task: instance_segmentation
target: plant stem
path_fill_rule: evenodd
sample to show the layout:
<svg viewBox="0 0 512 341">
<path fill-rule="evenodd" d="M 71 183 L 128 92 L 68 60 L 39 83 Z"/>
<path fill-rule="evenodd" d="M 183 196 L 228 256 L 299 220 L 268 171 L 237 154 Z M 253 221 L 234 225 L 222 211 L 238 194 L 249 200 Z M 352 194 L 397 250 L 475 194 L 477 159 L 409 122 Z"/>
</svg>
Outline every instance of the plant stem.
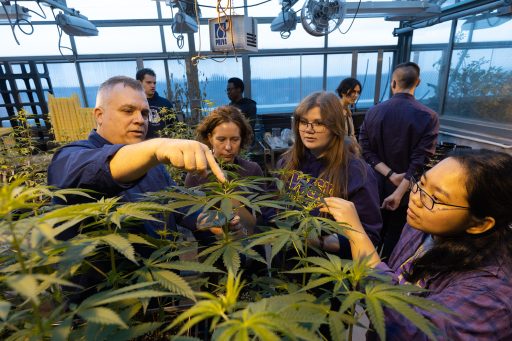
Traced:
<svg viewBox="0 0 512 341">
<path fill-rule="evenodd" d="M 18 240 L 15 233 L 11 214 L 7 214 L 7 221 L 11 235 L 12 235 L 12 245 L 14 249 L 16 254 L 16 258 L 18 261 L 22 269 L 22 273 L 27 273 L 26 265 L 22 256 L 22 252 L 19 241 Z"/>
<path fill-rule="evenodd" d="M 353 337 L 353 324 L 349 324 L 349 330 L 348 337 L 348 341 L 352 341 Z M 350 316 L 354 318 L 355 314 L 355 304 L 353 304 L 350 309 Z"/>
</svg>

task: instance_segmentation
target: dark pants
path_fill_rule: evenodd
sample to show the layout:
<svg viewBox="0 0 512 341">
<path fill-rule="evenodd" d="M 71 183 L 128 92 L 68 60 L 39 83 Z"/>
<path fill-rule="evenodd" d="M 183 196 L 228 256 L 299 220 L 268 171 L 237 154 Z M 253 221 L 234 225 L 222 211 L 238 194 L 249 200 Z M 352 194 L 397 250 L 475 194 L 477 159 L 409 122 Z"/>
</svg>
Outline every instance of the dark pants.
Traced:
<svg viewBox="0 0 512 341">
<path fill-rule="evenodd" d="M 386 263 L 389 258 L 400 237 L 403 228 L 406 222 L 407 209 L 407 205 L 401 205 L 395 211 L 383 210 L 382 209 L 383 227 L 381 234 L 381 245 L 380 250 L 381 257 Z"/>
</svg>

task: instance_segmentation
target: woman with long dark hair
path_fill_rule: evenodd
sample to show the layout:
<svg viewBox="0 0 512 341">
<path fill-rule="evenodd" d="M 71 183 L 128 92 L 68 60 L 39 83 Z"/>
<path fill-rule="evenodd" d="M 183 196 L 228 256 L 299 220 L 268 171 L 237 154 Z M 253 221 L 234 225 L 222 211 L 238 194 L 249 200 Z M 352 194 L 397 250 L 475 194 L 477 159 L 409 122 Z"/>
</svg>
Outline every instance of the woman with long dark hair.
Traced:
<svg viewBox="0 0 512 341">
<path fill-rule="evenodd" d="M 428 289 L 426 297 L 444 305 L 456 314 L 419 311 L 439 329 L 444 340 L 512 340 L 512 156 L 504 153 L 484 150 L 475 150 L 456 154 L 442 161 L 416 181 L 411 181 L 411 192 L 407 214 L 407 223 L 387 265 L 381 262 L 372 243 L 362 227 L 353 203 L 337 198 L 325 198 L 327 206 L 320 210 L 332 214 L 337 221 L 348 222 L 354 229 L 346 232 L 351 242 L 353 259 L 370 255 L 370 264 L 392 275 L 397 284 L 408 282 Z M 402 317 L 391 311 L 386 311 L 386 326 L 389 339 L 422 340 L 428 337 Z"/>
<path fill-rule="evenodd" d="M 307 176 L 315 178 L 311 184 L 321 191 L 322 196 L 334 196 L 350 200 L 354 203 L 361 218 L 364 227 L 373 243 L 377 245 L 382 224 L 379 202 L 377 183 L 373 171 L 353 150 L 350 139 L 346 138 L 345 124 L 339 99 L 333 93 L 317 92 L 306 97 L 295 109 L 293 130 L 296 137 L 294 145 L 285 153 L 279 163 L 278 168 L 288 171 L 286 181 L 290 191 L 298 191 L 300 195 L 307 195 L 308 191 L 296 185 Z M 321 248 L 333 252 L 339 252 L 342 257 L 349 258 L 351 254 L 348 240 L 340 235 L 331 235 L 312 242 Z"/>
<path fill-rule="evenodd" d="M 357 79 L 353 78 L 344 78 L 340 83 L 336 90 L 341 102 L 343 110 L 342 112 L 344 116 L 347 135 L 353 139 L 353 141 L 357 141 L 356 134 L 353 122 L 352 113 L 350 106 L 355 104 L 361 94 L 362 90 L 362 85 Z"/>
</svg>

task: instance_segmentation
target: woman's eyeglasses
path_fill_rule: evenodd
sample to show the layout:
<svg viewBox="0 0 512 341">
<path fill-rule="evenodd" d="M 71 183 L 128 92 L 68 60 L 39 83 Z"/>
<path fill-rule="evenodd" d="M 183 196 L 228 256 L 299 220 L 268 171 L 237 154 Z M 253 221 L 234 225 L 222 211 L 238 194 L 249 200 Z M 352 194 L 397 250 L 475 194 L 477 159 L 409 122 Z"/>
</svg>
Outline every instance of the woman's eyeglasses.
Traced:
<svg viewBox="0 0 512 341">
<path fill-rule="evenodd" d="M 415 178 L 411 177 L 410 182 L 410 189 L 412 193 L 417 193 L 419 190 L 420 194 L 420 200 L 423 206 L 429 210 L 433 210 L 433 209 L 436 204 L 446 206 L 453 207 L 461 209 L 469 209 L 469 207 L 450 204 L 440 202 L 435 199 L 430 195 L 422 188 L 419 185 L 419 183 Z"/>
<path fill-rule="evenodd" d="M 299 131 L 304 132 L 308 131 L 309 127 L 316 133 L 322 133 L 326 131 L 327 129 L 326 125 L 324 123 L 316 121 L 312 122 L 309 122 L 305 120 L 299 120 Z"/>
</svg>

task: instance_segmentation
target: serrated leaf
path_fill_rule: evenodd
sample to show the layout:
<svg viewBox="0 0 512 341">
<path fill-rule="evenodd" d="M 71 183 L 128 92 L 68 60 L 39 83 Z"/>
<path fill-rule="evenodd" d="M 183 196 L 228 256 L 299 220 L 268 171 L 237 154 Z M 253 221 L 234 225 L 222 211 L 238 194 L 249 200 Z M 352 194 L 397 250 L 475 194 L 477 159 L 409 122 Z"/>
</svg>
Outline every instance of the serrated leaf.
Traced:
<svg viewBox="0 0 512 341">
<path fill-rule="evenodd" d="M 385 341 L 386 337 L 385 326 L 385 319 L 383 309 L 378 299 L 372 297 L 366 296 L 365 299 L 366 311 L 368 315 L 370 321 L 375 329 L 381 340 Z"/>
<path fill-rule="evenodd" d="M 135 244 L 140 244 L 156 247 L 155 245 L 148 241 L 144 238 L 138 235 L 132 234 L 127 234 L 126 238 L 127 238 L 130 243 Z"/>
<path fill-rule="evenodd" d="M 117 313 L 112 310 L 108 308 L 102 307 L 98 307 L 96 308 L 92 308 L 82 311 L 77 312 L 79 316 L 90 322 L 99 324 L 104 325 L 116 325 L 122 328 L 128 328 L 125 322 L 121 319 Z"/>
<path fill-rule="evenodd" d="M 139 264 L 135 258 L 135 251 L 131 243 L 125 238 L 118 234 L 110 234 L 108 235 L 99 237 L 98 239 L 106 243 L 112 247 L 128 259 L 134 263 Z"/>
<path fill-rule="evenodd" d="M 334 311 L 330 311 L 329 316 L 329 329 L 332 341 L 343 341 L 346 339 L 346 335 L 347 329 L 346 329 L 342 319 L 340 317 L 340 313 Z"/>
<path fill-rule="evenodd" d="M 192 261 L 177 261 L 169 263 L 161 263 L 153 264 L 152 267 L 157 268 L 169 269 L 181 271 L 192 271 L 204 273 L 210 273 L 208 272 L 216 273 L 220 273 L 224 272 L 211 265 Z"/>
<path fill-rule="evenodd" d="M 350 291 L 344 298 L 342 302 L 342 304 L 339 310 L 339 312 L 343 313 L 346 311 L 359 301 L 363 299 L 366 296 L 362 293 L 357 291 Z"/>
<path fill-rule="evenodd" d="M 437 339 L 433 331 L 435 330 L 434 325 L 423 316 L 407 304 L 393 297 L 389 297 L 385 298 L 385 299 L 381 297 L 385 304 L 385 305 L 389 307 L 406 318 L 427 335 L 430 339 L 435 340 Z"/>
<path fill-rule="evenodd" d="M 240 268 L 241 262 L 240 255 L 236 250 L 236 249 L 232 247 L 228 244 L 224 250 L 223 255 L 223 262 L 226 267 L 227 270 L 232 272 L 236 274 Z"/>
<path fill-rule="evenodd" d="M 191 299 L 195 301 L 195 297 L 194 292 L 189 285 L 183 278 L 176 274 L 170 271 L 166 270 L 152 270 L 151 272 L 155 280 L 156 280 L 164 287 L 170 291 L 181 295 Z"/>
</svg>

